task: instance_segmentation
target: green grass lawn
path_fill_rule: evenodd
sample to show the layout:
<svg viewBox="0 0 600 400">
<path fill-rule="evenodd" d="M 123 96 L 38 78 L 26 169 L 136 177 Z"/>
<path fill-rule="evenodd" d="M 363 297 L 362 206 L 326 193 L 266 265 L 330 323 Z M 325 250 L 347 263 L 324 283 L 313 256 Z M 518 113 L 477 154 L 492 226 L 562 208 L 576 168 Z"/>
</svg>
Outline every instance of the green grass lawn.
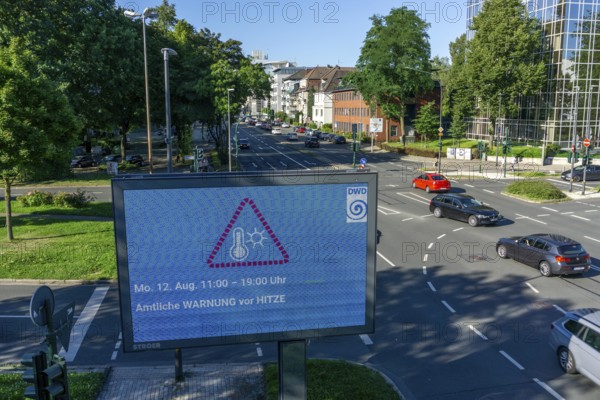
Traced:
<svg viewBox="0 0 600 400">
<path fill-rule="evenodd" d="M 379 373 L 365 366 L 338 360 L 324 360 L 308 359 L 307 364 L 307 400 L 345 400 L 349 399 L 358 400 L 393 400 L 401 398 Z M 267 400 L 276 400 L 278 396 L 278 372 L 276 364 L 266 364 L 265 369 L 267 388 Z"/>
<path fill-rule="evenodd" d="M 52 214 L 61 215 L 112 217 L 112 207 L 111 203 L 92 203 L 87 207 L 80 209 L 70 209 L 51 206 L 33 207 L 23 207 L 14 201 L 13 214 L 24 213 L 34 213 L 27 215 L 13 215 L 13 228 L 14 240 L 8 242 L 5 229 L 0 230 L 0 259 L 4 268 L 0 268 L 0 278 L 9 279 L 46 279 L 69 280 L 74 279 L 93 280 L 116 279 L 117 275 L 114 242 L 113 220 L 88 221 L 61 217 L 42 216 Z M 0 226 L 5 227 L 7 218 L 3 215 L 0 219 Z M 0 207 L 4 209 L 3 201 Z"/>
</svg>

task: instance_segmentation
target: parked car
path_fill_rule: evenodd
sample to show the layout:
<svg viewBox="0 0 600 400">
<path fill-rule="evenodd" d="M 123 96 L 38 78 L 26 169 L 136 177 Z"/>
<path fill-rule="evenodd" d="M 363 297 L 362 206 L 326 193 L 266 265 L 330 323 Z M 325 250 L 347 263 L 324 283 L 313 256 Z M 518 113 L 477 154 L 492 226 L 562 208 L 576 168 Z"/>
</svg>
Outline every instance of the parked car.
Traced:
<svg viewBox="0 0 600 400">
<path fill-rule="evenodd" d="M 143 166 L 145 163 L 143 157 L 140 155 L 127 155 L 125 159 L 126 162 L 132 164 L 134 164 L 138 166 Z"/>
<path fill-rule="evenodd" d="M 298 134 L 294 132 L 292 132 L 287 135 L 288 142 L 289 141 L 297 141 L 298 139 Z"/>
<path fill-rule="evenodd" d="M 239 149 L 248 149 L 250 148 L 250 144 L 249 140 L 244 138 L 240 138 L 239 140 L 238 138 L 238 145 Z"/>
<path fill-rule="evenodd" d="M 434 191 L 449 191 L 451 187 L 450 181 L 444 176 L 440 174 L 434 173 L 424 173 L 416 177 L 412 181 L 412 187 L 422 189 L 427 192 Z"/>
<path fill-rule="evenodd" d="M 306 133 L 306 128 L 299 126 L 301 127 L 297 127 L 296 130 L 297 133 Z"/>
<path fill-rule="evenodd" d="M 284 128 L 289 128 L 290 126 L 289 124 L 284 122 L 284 123 L 281 124 L 281 127 Z"/>
<path fill-rule="evenodd" d="M 121 155 L 109 154 L 101 159 L 101 164 L 105 164 L 108 162 L 115 162 L 120 163 L 122 159 Z"/>
<path fill-rule="evenodd" d="M 71 162 L 71 168 L 82 168 L 93 167 L 97 166 L 97 164 L 93 157 L 86 155 L 82 155 L 84 156 L 78 156 L 74 158 Z"/>
<path fill-rule="evenodd" d="M 320 143 L 318 138 L 313 136 L 311 137 L 307 137 L 305 141 L 305 147 L 310 147 L 310 148 L 314 147 L 318 148 L 320 147 Z"/>
<path fill-rule="evenodd" d="M 550 327 L 550 337 L 549 344 L 557 356 L 560 367 L 568 374 L 574 374 L 578 372 L 587 377 L 599 386 L 600 384 L 600 309 L 596 308 L 585 308 L 567 312 L 564 316 L 553 322 Z"/>
<path fill-rule="evenodd" d="M 589 165 L 585 166 L 578 166 L 574 168 L 563 172 L 561 175 L 561 179 L 569 181 L 572 179 L 576 182 L 579 182 L 583 180 L 584 169 L 585 169 L 586 181 L 600 180 L 600 165 Z"/>
<path fill-rule="evenodd" d="M 510 258 L 538 269 L 542 276 L 580 274 L 587 272 L 590 268 L 591 264 L 590 256 L 580 243 L 574 240 L 558 234 L 543 233 L 539 233 L 520 237 L 516 236 L 499 239 L 496 245 L 496 251 L 501 258 Z"/>
<path fill-rule="evenodd" d="M 271 134 L 277 135 L 281 135 L 282 133 L 282 132 L 281 128 L 275 127 L 277 128 L 273 128 L 271 132 L 273 133 Z"/>
<path fill-rule="evenodd" d="M 445 217 L 467 222 L 472 226 L 476 226 L 486 224 L 494 224 L 503 218 L 498 211 L 491 207 L 484 204 L 473 197 L 462 193 L 457 194 L 449 193 L 436 195 L 430 202 L 429 208 L 433 215 L 438 218 Z"/>
<path fill-rule="evenodd" d="M 347 142 L 346 137 L 341 135 L 336 135 L 333 140 L 333 143 L 338 144 L 346 144 Z"/>
</svg>

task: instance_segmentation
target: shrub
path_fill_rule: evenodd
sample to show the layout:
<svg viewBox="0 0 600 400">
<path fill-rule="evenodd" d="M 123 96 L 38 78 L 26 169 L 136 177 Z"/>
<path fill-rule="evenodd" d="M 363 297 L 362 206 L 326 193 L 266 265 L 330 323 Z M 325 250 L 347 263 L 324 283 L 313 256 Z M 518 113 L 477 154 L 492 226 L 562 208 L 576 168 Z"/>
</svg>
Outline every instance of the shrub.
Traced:
<svg viewBox="0 0 600 400">
<path fill-rule="evenodd" d="M 506 189 L 507 193 L 533 200 L 542 201 L 556 201 L 568 198 L 563 192 L 547 181 L 539 180 L 521 180 L 508 185 Z"/>
<path fill-rule="evenodd" d="M 88 203 L 94 200 L 93 196 L 89 195 L 84 191 L 78 189 L 75 193 L 60 192 L 54 196 L 54 205 L 59 207 L 74 208 L 81 208 L 85 207 Z"/>
<path fill-rule="evenodd" d="M 23 206 L 28 207 L 33 207 L 53 204 L 53 199 L 54 195 L 52 193 L 36 190 L 23 195 L 17 197 L 17 201 L 19 201 Z"/>
</svg>

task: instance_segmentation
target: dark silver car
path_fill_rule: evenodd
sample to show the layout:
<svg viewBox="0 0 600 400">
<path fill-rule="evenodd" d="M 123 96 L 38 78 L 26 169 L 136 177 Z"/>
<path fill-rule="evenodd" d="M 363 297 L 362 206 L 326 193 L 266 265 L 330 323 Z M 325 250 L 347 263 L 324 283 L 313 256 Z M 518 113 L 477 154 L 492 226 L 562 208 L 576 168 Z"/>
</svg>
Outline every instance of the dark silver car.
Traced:
<svg viewBox="0 0 600 400">
<path fill-rule="evenodd" d="M 590 268 L 591 264 L 590 256 L 580 243 L 564 236 L 556 234 L 545 233 L 541 233 L 518 237 L 500 238 L 496 245 L 497 254 L 502 258 L 510 258 L 538 269 L 542 276 L 580 274 L 587 272 Z"/>
<path fill-rule="evenodd" d="M 561 179 L 565 180 L 570 181 L 571 179 L 576 182 L 579 182 L 583 180 L 584 166 L 578 166 L 572 169 L 565 171 L 561 174 Z M 585 167 L 586 181 L 600 180 L 600 165 L 587 165 Z"/>
<path fill-rule="evenodd" d="M 551 324 L 550 338 L 549 343 L 557 356 L 560 367 L 568 374 L 573 374 L 579 372 L 593 381 L 600 386 L 600 309 L 592 308 L 574 310 L 569 312 L 562 317 Z"/>
</svg>

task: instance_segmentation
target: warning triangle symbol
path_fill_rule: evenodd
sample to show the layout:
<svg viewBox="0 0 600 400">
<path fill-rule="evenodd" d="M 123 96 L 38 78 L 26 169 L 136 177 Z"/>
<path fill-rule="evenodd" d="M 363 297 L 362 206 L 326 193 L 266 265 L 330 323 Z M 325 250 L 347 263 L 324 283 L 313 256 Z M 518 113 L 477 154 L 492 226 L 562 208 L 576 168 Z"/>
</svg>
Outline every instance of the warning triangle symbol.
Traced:
<svg viewBox="0 0 600 400">
<path fill-rule="evenodd" d="M 277 265 L 287 264 L 289 260 L 289 255 L 252 199 L 246 198 L 241 201 L 208 258 L 207 263 L 210 268 L 238 267 Z M 267 247 L 271 250 L 266 252 Z M 249 205 L 249 210 L 245 208 Z"/>
</svg>

